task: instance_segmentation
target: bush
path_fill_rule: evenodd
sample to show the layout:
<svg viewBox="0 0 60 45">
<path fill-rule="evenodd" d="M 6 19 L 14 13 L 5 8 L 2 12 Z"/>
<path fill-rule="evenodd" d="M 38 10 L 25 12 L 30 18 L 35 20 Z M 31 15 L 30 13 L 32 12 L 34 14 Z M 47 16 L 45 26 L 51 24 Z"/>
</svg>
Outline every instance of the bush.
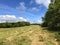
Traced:
<svg viewBox="0 0 60 45">
<path fill-rule="evenodd" d="M 16 27 L 27 26 L 31 25 L 30 24 L 29 22 L 19 22 L 11 23 L 5 22 L 7 23 L 0 23 L 0 28 L 5 28 Z"/>
</svg>

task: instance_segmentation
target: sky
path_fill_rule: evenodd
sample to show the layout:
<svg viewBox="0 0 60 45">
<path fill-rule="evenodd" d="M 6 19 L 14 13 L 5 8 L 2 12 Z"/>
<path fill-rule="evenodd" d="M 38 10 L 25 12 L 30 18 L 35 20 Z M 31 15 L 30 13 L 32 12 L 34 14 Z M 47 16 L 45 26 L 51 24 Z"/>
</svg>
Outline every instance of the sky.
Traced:
<svg viewBox="0 0 60 45">
<path fill-rule="evenodd" d="M 33 23 L 41 23 L 42 22 L 42 18 L 45 14 L 47 10 L 49 5 L 51 2 L 50 0 L 0 0 L 0 23 L 3 22 L 7 22 L 5 21 L 10 22 L 14 22 L 23 21 L 27 21 Z"/>
</svg>

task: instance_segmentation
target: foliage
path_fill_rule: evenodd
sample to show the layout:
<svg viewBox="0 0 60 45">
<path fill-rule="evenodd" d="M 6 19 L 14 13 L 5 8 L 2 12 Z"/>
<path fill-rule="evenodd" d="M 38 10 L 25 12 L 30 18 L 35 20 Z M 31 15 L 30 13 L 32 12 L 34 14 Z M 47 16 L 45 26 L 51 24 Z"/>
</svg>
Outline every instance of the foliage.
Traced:
<svg viewBox="0 0 60 45">
<path fill-rule="evenodd" d="M 27 26 L 31 25 L 30 24 L 29 22 L 19 22 L 11 23 L 7 22 L 5 23 L 0 23 L 0 28 L 5 28 L 16 27 Z"/>
<path fill-rule="evenodd" d="M 55 3 L 53 5 L 52 2 L 49 6 L 48 12 L 47 10 L 45 17 L 44 15 L 43 20 L 42 26 L 48 27 L 50 29 L 55 29 L 53 30 L 57 29 L 56 30 L 60 28 L 60 0 L 55 0 Z"/>
</svg>

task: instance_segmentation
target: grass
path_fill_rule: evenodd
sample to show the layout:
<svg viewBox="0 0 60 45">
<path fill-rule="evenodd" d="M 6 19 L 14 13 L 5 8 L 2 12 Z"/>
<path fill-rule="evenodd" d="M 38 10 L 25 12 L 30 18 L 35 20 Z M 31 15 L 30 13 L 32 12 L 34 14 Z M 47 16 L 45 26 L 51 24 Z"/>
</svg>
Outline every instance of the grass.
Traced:
<svg viewBox="0 0 60 45">
<path fill-rule="evenodd" d="M 18 45 L 30 45 L 31 43 L 31 41 L 28 36 L 21 36 L 21 40 L 19 37 L 17 40 L 17 42 L 14 42 Z"/>
<path fill-rule="evenodd" d="M 46 45 L 56 45 L 50 41 L 48 41 L 47 40 Z"/>
<path fill-rule="evenodd" d="M 44 40 L 44 39 L 40 34 L 39 39 L 39 41 L 43 42 Z"/>
<path fill-rule="evenodd" d="M 50 32 L 44 29 L 43 31 L 43 28 L 38 25 L 33 25 L 29 26 L 22 27 L 10 28 L 0 28 L 0 45 L 38 45 L 36 44 L 42 45 L 43 42 L 43 45 L 46 45 L 44 44 L 49 45 L 54 45 L 58 44 L 59 41 L 60 43 L 60 33 L 56 32 Z M 58 40 L 55 40 L 56 39 Z M 41 44 L 41 42 L 42 42 L 42 43 Z M 55 43 L 56 42 L 58 43 Z"/>
<path fill-rule="evenodd" d="M 53 35 L 56 40 L 59 44 L 60 45 L 60 31 L 58 32 L 53 32 L 54 35 Z"/>
</svg>

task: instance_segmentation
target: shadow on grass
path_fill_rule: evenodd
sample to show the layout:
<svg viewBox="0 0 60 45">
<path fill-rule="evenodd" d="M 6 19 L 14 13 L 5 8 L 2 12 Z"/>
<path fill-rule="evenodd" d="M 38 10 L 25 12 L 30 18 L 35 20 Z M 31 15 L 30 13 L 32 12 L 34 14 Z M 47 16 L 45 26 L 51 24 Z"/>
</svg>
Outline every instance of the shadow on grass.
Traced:
<svg viewBox="0 0 60 45">
<path fill-rule="evenodd" d="M 53 27 L 55 28 L 51 27 L 50 28 L 46 27 L 43 27 L 42 26 L 43 30 L 47 30 L 51 32 L 60 32 L 60 27 Z"/>
</svg>

